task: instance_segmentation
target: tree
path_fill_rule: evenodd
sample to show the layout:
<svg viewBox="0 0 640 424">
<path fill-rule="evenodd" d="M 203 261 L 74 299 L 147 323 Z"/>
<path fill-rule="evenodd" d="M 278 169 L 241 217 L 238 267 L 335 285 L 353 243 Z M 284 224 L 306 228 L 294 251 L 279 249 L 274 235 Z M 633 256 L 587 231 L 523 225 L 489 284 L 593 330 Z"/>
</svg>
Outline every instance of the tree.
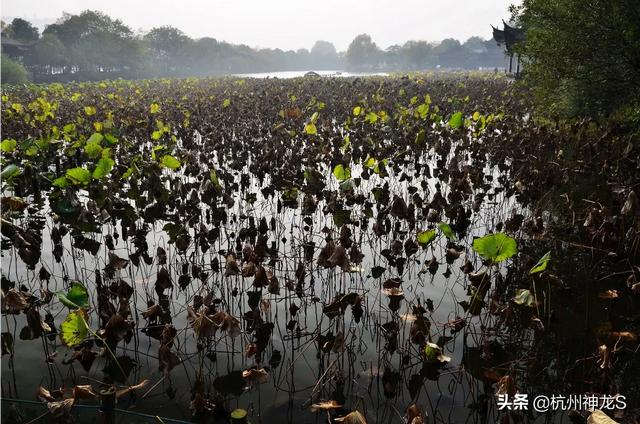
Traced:
<svg viewBox="0 0 640 424">
<path fill-rule="evenodd" d="M 366 34 L 361 34 L 356 36 L 349 46 L 346 54 L 347 64 L 350 69 L 374 69 L 378 66 L 381 55 L 381 52 L 377 46 L 372 40 L 370 35 Z"/>
<path fill-rule="evenodd" d="M 117 19 L 113 19 L 106 14 L 96 11 L 86 10 L 78 15 L 74 15 L 66 13 L 55 23 L 47 26 L 42 34 L 55 34 L 63 44 L 69 48 L 73 46 L 78 40 L 97 34 L 108 33 L 112 34 L 118 38 L 129 38 L 133 37 L 133 33 L 130 28 Z"/>
<path fill-rule="evenodd" d="M 218 42 L 215 38 L 205 37 L 188 44 L 184 53 L 184 60 L 190 64 L 193 75 L 204 76 L 209 75 L 219 69 L 220 63 L 220 47 Z"/>
<path fill-rule="evenodd" d="M 542 110 L 549 114 L 563 116 L 608 116 L 618 110 L 638 104 L 640 96 L 640 2 L 634 0 L 524 0 L 521 6 L 512 9 L 515 21 L 526 30 L 526 41 L 516 48 L 525 56 L 525 80 L 533 90 L 534 96 Z"/>
<path fill-rule="evenodd" d="M 434 55 L 432 46 L 425 41 L 409 41 L 404 44 L 403 49 L 405 59 L 404 64 L 407 69 L 416 70 L 425 69 L 433 64 Z"/>
<path fill-rule="evenodd" d="M 20 18 L 14 18 L 9 26 L 8 31 L 10 31 L 11 36 L 17 40 L 29 43 L 38 40 L 39 36 L 39 32 L 37 28 L 33 26 L 30 22 Z"/>
<path fill-rule="evenodd" d="M 332 57 L 337 56 L 337 52 L 335 46 L 331 43 L 327 41 L 319 40 L 314 43 L 314 44 L 311 50 L 311 55 L 319 57 Z"/>
<path fill-rule="evenodd" d="M 387 48 L 384 53 L 384 58 L 385 64 L 387 69 L 404 69 L 404 59 L 403 57 L 404 53 L 403 47 L 397 44 L 395 44 L 388 47 Z"/>
<path fill-rule="evenodd" d="M 308 69 L 311 65 L 311 55 L 309 50 L 303 48 L 299 48 L 301 49 L 296 50 L 296 57 L 298 66 L 295 68 L 302 69 Z"/>
<path fill-rule="evenodd" d="M 486 49 L 483 38 L 477 36 L 473 36 L 466 40 L 462 46 L 468 53 L 475 54 L 485 53 Z"/>
<path fill-rule="evenodd" d="M 94 78 L 103 73 L 117 74 L 121 76 L 134 77 L 138 76 L 136 71 L 144 60 L 144 52 L 140 43 L 134 36 L 132 30 L 120 21 L 100 12 L 87 10 L 78 15 L 65 14 L 54 24 L 48 25 L 43 32 L 43 36 L 48 35 L 55 36 L 67 50 L 71 69 L 75 72 L 82 72 L 89 78 Z"/>
<path fill-rule="evenodd" d="M 466 67 L 464 50 L 458 40 L 451 38 L 443 39 L 441 43 L 434 48 L 434 52 L 437 56 L 439 65 L 444 68 L 461 68 Z"/>
<path fill-rule="evenodd" d="M 479 61 L 480 66 L 487 67 L 497 67 L 502 65 L 506 66 L 506 54 L 503 48 L 496 43 L 494 39 L 490 39 L 483 42 L 485 52 L 480 56 Z"/>
<path fill-rule="evenodd" d="M 436 46 L 434 50 L 436 54 L 443 54 L 448 53 L 454 51 L 458 51 L 461 47 L 461 43 L 457 40 L 452 38 L 448 38 L 443 40 Z"/>
<path fill-rule="evenodd" d="M 335 47 L 333 44 L 327 41 L 317 40 L 310 51 L 311 59 L 313 66 L 320 69 L 335 69 L 339 62 L 339 57 Z"/>
<path fill-rule="evenodd" d="M 193 41 L 179 29 L 171 26 L 163 26 L 154 28 L 144 35 L 144 41 L 151 50 L 154 61 L 154 65 L 157 69 L 173 75 L 178 75 L 181 68 L 184 69 L 186 64 L 184 60 Z"/>
<path fill-rule="evenodd" d="M 68 53 L 67 49 L 55 35 L 47 33 L 40 38 L 31 49 L 24 59 L 27 66 L 29 66 L 34 74 L 34 78 L 39 74 L 50 74 L 54 68 L 60 68 L 69 64 Z"/>
</svg>

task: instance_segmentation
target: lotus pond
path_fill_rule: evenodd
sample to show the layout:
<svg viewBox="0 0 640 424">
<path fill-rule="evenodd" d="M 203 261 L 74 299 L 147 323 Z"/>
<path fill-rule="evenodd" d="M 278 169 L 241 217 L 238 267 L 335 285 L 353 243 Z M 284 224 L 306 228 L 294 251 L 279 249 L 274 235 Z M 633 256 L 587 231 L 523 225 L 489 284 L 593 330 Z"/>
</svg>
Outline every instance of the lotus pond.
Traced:
<svg viewBox="0 0 640 424">
<path fill-rule="evenodd" d="M 496 395 L 623 395 L 627 405 L 605 411 L 619 422 L 636 422 L 640 413 L 640 365 L 637 334 L 640 326 L 640 267 L 639 144 L 595 123 L 533 122 L 525 92 L 503 77 L 456 74 L 438 76 L 418 74 L 400 77 L 253 79 L 238 78 L 126 81 L 2 88 L 2 422 L 84 422 L 97 419 L 96 407 L 115 391 L 118 422 L 134 422 L 134 414 L 163 417 L 149 422 L 229 422 L 231 411 L 242 408 L 252 423 L 402 423 L 585 422 L 588 412 L 579 408 L 564 411 L 498 410 Z"/>
</svg>

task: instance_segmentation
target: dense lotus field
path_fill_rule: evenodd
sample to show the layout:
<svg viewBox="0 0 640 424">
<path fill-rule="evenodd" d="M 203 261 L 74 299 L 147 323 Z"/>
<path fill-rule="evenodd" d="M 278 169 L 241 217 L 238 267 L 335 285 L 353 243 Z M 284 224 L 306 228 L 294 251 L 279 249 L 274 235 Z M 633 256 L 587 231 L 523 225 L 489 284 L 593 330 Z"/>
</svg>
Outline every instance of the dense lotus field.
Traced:
<svg viewBox="0 0 640 424">
<path fill-rule="evenodd" d="M 227 422 L 246 412 L 251 423 L 331 423 L 584 422 L 588 411 L 498 410 L 496 395 L 623 395 L 627 406 L 604 411 L 621 422 L 636 422 L 640 405 L 638 342 L 640 291 L 639 146 L 616 129 L 586 121 L 569 124 L 532 120 L 526 92 L 504 77 L 463 74 L 438 75 L 419 74 L 401 77 L 258 79 L 230 78 L 107 82 L 6 88 L 2 93 L 2 422 L 28 422 L 35 418 L 57 422 L 94 420 L 97 406 L 115 392 L 118 423 L 162 417 L 159 422 Z"/>
</svg>

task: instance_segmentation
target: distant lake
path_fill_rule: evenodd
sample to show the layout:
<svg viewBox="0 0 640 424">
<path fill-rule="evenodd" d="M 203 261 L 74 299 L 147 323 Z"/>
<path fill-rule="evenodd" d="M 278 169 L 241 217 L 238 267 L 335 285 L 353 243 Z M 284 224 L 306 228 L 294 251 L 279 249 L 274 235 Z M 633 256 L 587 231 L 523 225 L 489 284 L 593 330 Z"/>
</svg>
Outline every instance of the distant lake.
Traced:
<svg viewBox="0 0 640 424">
<path fill-rule="evenodd" d="M 254 78 L 295 78 L 304 76 L 308 71 L 281 71 L 279 72 L 246 73 L 240 74 L 233 74 L 236 76 Z M 375 75 L 386 76 L 389 74 L 383 72 L 351 72 L 331 70 L 326 71 L 313 71 L 321 76 L 342 77 L 367 76 Z"/>
</svg>

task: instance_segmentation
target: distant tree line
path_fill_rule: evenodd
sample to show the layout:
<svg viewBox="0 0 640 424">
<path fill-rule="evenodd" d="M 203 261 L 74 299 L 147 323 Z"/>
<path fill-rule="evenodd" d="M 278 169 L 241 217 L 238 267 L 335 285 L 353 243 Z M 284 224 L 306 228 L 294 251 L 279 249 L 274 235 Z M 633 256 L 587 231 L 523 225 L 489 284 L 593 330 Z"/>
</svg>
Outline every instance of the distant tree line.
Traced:
<svg viewBox="0 0 640 424">
<path fill-rule="evenodd" d="M 2 34 L 3 53 L 24 66 L 34 81 L 89 80 L 120 77 L 128 78 L 203 76 L 220 74 L 299 70 L 333 70 L 372 71 L 419 70 L 439 68 L 453 69 L 502 68 L 505 62 L 504 52 L 494 41 L 473 37 L 462 43 L 454 39 L 447 39 L 437 44 L 420 41 L 409 41 L 402 45 L 393 45 L 384 50 L 378 47 L 367 34 L 357 35 L 345 52 L 338 52 L 332 43 L 318 40 L 310 50 L 255 49 L 245 45 L 235 45 L 208 37 L 192 39 L 177 28 L 169 26 L 157 27 L 139 35 L 121 21 L 100 12 L 87 10 L 77 15 L 65 14 L 55 23 L 47 26 L 41 34 L 30 22 L 16 17 L 8 26 L 3 23 Z M 13 67 L 17 64 L 4 55 L 3 62 Z"/>
<path fill-rule="evenodd" d="M 359 34 L 350 44 L 345 55 L 345 61 L 346 69 L 371 71 L 376 70 L 421 70 L 438 68 L 451 69 L 470 69 L 504 67 L 505 63 L 505 55 L 503 49 L 497 46 L 495 40 L 484 40 L 479 37 L 472 37 L 463 43 L 453 38 L 446 39 L 437 44 L 430 43 L 425 41 L 409 41 L 401 45 L 393 45 L 384 50 L 380 49 L 368 34 Z"/>
</svg>

